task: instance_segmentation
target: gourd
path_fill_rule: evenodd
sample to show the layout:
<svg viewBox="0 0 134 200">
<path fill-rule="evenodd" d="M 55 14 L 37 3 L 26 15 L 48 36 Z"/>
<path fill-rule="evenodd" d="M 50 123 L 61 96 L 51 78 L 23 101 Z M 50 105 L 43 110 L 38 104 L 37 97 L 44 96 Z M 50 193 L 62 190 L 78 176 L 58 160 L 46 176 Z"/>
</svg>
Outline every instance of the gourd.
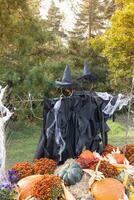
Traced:
<svg viewBox="0 0 134 200">
<path fill-rule="evenodd" d="M 66 185 L 74 185 L 81 180 L 81 179 L 83 175 L 83 171 L 80 166 L 79 164 L 75 163 L 70 163 L 72 164 L 67 164 L 60 169 L 62 170 L 60 170 L 55 174 L 57 175 L 64 181 Z"/>
<path fill-rule="evenodd" d="M 27 198 L 32 195 L 32 189 L 35 184 L 36 183 L 41 180 L 42 180 L 44 176 L 42 175 L 32 175 L 27 177 L 26 177 L 20 180 L 17 184 L 17 191 L 19 194 L 19 200 L 23 200 Z"/>
<path fill-rule="evenodd" d="M 114 154 L 113 155 L 114 160 L 115 159 L 118 164 L 123 164 L 125 160 L 125 158 L 124 154 L 116 153 Z"/>
<path fill-rule="evenodd" d="M 95 158 L 92 152 L 88 150 L 86 150 L 82 152 L 76 160 L 76 162 L 80 164 L 81 167 L 85 169 L 90 168 L 90 166 L 94 163 L 98 162 L 99 160 Z"/>
<path fill-rule="evenodd" d="M 88 150 L 86 150 L 82 152 L 79 156 L 81 158 L 92 161 L 92 160 L 96 159 L 95 158 L 92 152 Z"/>
<path fill-rule="evenodd" d="M 111 178 L 107 178 L 103 179 L 99 181 L 94 182 L 91 188 L 91 192 L 93 196 L 95 199 L 96 200 L 116 200 L 123 199 L 123 198 L 125 191 L 123 184 L 119 181 L 115 179 Z"/>
</svg>

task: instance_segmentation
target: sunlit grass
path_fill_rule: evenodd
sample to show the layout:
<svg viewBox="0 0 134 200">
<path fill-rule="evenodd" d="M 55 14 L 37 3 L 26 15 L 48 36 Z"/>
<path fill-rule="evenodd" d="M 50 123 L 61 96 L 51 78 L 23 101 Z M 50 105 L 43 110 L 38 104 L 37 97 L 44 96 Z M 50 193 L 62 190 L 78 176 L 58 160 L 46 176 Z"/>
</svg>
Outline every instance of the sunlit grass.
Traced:
<svg viewBox="0 0 134 200">
<path fill-rule="evenodd" d="M 108 123 L 108 124 L 110 128 L 110 130 L 108 134 L 109 138 L 109 143 L 113 144 L 118 146 L 123 145 L 125 144 L 125 140 L 126 128 L 121 125 L 121 124 L 117 122 L 112 122 L 111 119 Z M 134 143 L 134 130 L 130 130 L 132 131 L 129 131 L 127 142 L 128 140 L 128 143 Z"/>
</svg>

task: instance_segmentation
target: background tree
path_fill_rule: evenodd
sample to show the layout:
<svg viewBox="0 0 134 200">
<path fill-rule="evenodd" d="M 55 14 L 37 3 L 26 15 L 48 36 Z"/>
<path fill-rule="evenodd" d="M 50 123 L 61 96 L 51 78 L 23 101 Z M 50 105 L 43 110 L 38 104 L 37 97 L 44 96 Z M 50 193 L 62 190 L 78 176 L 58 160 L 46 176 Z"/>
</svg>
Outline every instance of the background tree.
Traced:
<svg viewBox="0 0 134 200">
<path fill-rule="evenodd" d="M 55 5 L 54 1 L 52 1 L 50 6 L 48 12 L 46 23 L 46 26 L 47 30 L 54 34 L 56 36 L 62 37 L 64 35 L 64 31 L 62 25 L 62 24 L 64 17 L 63 13 L 61 13 L 59 8 Z"/>
<path fill-rule="evenodd" d="M 20 1 L 16 0 L 11 4 L 11 1 L 5 0 L 0 2 L 0 36 L 0 72 L 1 70 L 0 79 L 0 84 L 7 84 L 7 82 L 12 82 L 13 89 L 10 104 L 14 105 L 16 101 L 24 98 L 28 98 L 28 92 L 32 92 L 34 96 L 39 96 L 44 94 L 44 91 L 48 91 L 51 85 L 52 78 L 51 78 L 51 72 L 50 74 L 46 72 L 46 68 L 44 66 L 45 60 L 49 58 L 49 54 L 51 55 L 52 50 L 47 47 L 48 43 L 52 40 L 53 37 L 51 33 L 46 30 L 44 26 L 42 26 L 42 22 L 37 14 L 33 10 L 29 1 L 29 0 Z M 25 109 L 19 105 L 19 107 L 16 103 L 17 108 L 16 112 L 21 113 L 21 115 L 17 114 L 20 118 L 26 116 L 28 117 L 30 112 L 29 107 Z M 31 78 L 34 77 L 34 80 Z"/>
<path fill-rule="evenodd" d="M 33 17 L 34 16 L 39 16 L 40 12 L 41 0 L 27 0 L 28 5 L 31 13 Z"/>
<path fill-rule="evenodd" d="M 88 39 L 94 37 L 101 34 L 102 30 L 106 28 L 104 21 L 106 19 L 108 20 L 109 16 L 106 17 L 105 12 L 107 12 L 105 8 L 110 9 L 110 7 L 112 8 L 112 2 L 103 1 L 95 0 L 97 1 L 87 0 L 82 0 L 80 6 L 77 11 L 76 16 L 76 21 L 74 29 L 70 32 L 69 36 L 68 47 L 68 51 L 70 59 L 73 60 L 75 67 L 82 69 L 83 67 L 83 61 L 87 59 L 90 63 L 90 67 L 92 72 L 96 73 L 98 76 L 101 87 L 101 90 L 108 90 L 107 84 L 103 85 L 106 80 L 108 75 L 107 70 L 107 59 L 102 56 L 99 51 L 102 50 L 103 45 L 101 43 L 100 47 L 90 42 L 89 44 Z M 110 13 L 112 13 L 112 9 L 111 11 Z"/>
<path fill-rule="evenodd" d="M 134 39 L 133 41 L 134 35 L 134 11 L 133 13 L 134 8 L 134 4 L 133 0 L 118 0 L 116 1 L 117 5 L 117 8 L 114 14 L 111 19 L 111 23 L 112 25 L 110 29 L 108 29 L 102 37 L 103 42 L 105 43 L 105 47 L 103 51 L 103 56 L 104 54 L 107 58 L 109 62 L 110 78 L 112 87 L 116 90 L 117 90 L 117 88 L 126 92 L 130 91 L 130 89 L 132 77 L 134 66 Z"/>
<path fill-rule="evenodd" d="M 103 30 L 105 28 L 104 17 L 104 10 L 106 3 L 105 1 L 103 2 L 99 0 L 83 0 L 79 6 L 79 8 L 76 14 L 76 21 L 75 26 L 73 31 L 71 32 L 73 37 L 80 39 L 85 38 L 89 38 L 97 34 L 100 34 Z"/>
<path fill-rule="evenodd" d="M 122 91 L 119 89 L 129 86 L 129 82 L 131 78 L 131 74 L 133 66 L 133 23 L 133 4 L 132 0 L 118 0 L 115 8 L 114 0 L 98 0 L 92 1 L 83 0 L 79 8 L 77 5 L 77 17 L 75 26 L 71 37 L 66 38 L 66 43 L 62 40 L 65 36 L 65 32 L 62 26 L 63 19 L 64 19 L 62 14 L 53 1 L 52 2 L 48 11 L 47 19 L 42 19 L 39 14 L 40 0 L 23 0 L 25 1 L 14 0 L 11 4 L 11 0 L 0 0 L 0 73 L 0 84 L 5 85 L 10 82 L 13 87 L 13 90 L 10 96 L 11 104 L 17 106 L 17 116 L 21 119 L 27 116 L 27 118 L 31 117 L 29 107 L 16 104 L 16 101 L 28 98 L 28 92 L 31 92 L 34 97 L 39 98 L 44 96 L 52 97 L 60 95 L 54 86 L 54 82 L 62 73 L 66 64 L 70 64 L 72 69 L 72 74 L 73 78 L 80 77 L 82 73 L 84 60 L 88 60 L 90 64 L 91 73 L 92 72 L 98 75 L 98 83 L 95 90 L 100 91 Z M 34 107 L 41 115 L 41 106 L 38 107 L 35 103 Z M 109 24 L 108 22 L 110 17 L 116 7 L 116 10 Z M 101 33 L 102 27 L 107 29 L 105 33 Z M 89 23 L 90 13 L 92 18 L 91 23 Z M 108 28 L 110 24 L 112 28 Z M 103 34 L 100 37 L 99 33 Z"/>
</svg>

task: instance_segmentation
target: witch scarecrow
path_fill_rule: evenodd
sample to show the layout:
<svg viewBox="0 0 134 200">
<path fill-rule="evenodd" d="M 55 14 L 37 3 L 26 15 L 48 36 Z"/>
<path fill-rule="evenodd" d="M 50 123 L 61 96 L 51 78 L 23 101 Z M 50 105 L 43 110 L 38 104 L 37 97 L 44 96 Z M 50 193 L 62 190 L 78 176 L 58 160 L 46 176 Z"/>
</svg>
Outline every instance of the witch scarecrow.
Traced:
<svg viewBox="0 0 134 200">
<path fill-rule="evenodd" d="M 69 65 L 66 65 L 63 75 L 62 80 L 58 80 L 60 81 L 56 80 L 55 82 L 56 86 L 61 89 L 61 95 L 66 96 L 70 96 L 73 91 L 73 83 L 71 77 L 71 73 Z"/>
<path fill-rule="evenodd" d="M 83 76 L 80 77 L 80 79 L 85 80 L 92 81 L 96 81 L 97 80 L 97 76 L 94 74 L 90 72 L 89 65 L 87 61 L 84 62 Z"/>
<path fill-rule="evenodd" d="M 107 123 L 106 123 L 110 116 L 114 113 L 117 108 L 121 109 L 123 105 L 127 105 L 129 99 L 124 97 L 120 95 L 115 97 L 107 93 L 84 91 L 74 91 L 74 87 L 69 66 L 67 65 L 64 72 L 63 77 L 60 81 L 56 81 L 56 86 L 60 87 L 62 92 L 60 98 L 56 99 L 51 99 L 45 98 L 44 102 L 43 117 L 43 128 L 39 142 L 37 148 L 35 155 L 35 158 L 47 157 L 52 159 L 58 162 L 59 164 L 64 162 L 69 158 L 74 158 L 78 156 L 84 149 L 88 149 L 92 151 L 96 151 L 100 153 L 103 151 L 108 142 L 107 134 L 109 130 Z M 78 79 L 90 82 L 91 83 L 97 80 L 97 77 L 91 73 L 88 67 L 88 63 L 84 62 L 83 76 Z M 67 96 L 65 93 L 66 90 L 70 91 Z"/>
</svg>

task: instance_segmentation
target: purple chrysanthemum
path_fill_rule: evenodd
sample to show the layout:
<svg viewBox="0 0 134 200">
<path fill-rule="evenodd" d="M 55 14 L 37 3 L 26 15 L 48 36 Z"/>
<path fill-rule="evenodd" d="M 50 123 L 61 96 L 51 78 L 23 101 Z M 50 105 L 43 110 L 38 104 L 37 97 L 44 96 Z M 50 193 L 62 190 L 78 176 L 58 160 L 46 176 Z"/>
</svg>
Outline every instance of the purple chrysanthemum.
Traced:
<svg viewBox="0 0 134 200">
<path fill-rule="evenodd" d="M 18 176 L 16 170 L 12 170 L 14 169 L 8 171 L 8 177 L 9 181 L 13 184 L 17 183 L 18 179 L 19 181 Z"/>
</svg>

